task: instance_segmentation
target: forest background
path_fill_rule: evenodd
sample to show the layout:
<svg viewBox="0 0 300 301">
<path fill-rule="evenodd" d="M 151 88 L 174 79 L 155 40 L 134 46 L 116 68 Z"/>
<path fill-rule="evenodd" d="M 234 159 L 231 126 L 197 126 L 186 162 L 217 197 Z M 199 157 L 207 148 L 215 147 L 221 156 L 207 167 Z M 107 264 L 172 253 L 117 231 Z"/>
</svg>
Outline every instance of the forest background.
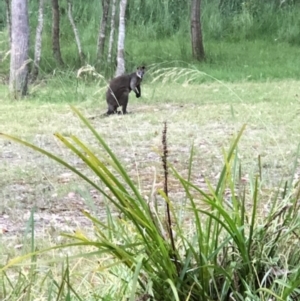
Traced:
<svg viewBox="0 0 300 301">
<path fill-rule="evenodd" d="M 298 78 L 298 48 L 300 43 L 299 24 L 299 1 L 280 1 L 276 0 L 262 1 L 254 0 L 242 1 L 238 0 L 210 1 L 202 1 L 201 8 L 201 19 L 206 60 L 200 65 L 193 60 L 190 33 L 190 5 L 189 1 L 172 0 L 168 1 L 158 1 L 129 0 L 127 4 L 126 15 L 126 30 L 125 47 L 126 69 L 129 73 L 142 63 L 148 66 L 154 64 L 165 67 L 185 67 L 189 64 L 200 67 L 202 71 L 220 80 L 261 80 L 285 78 Z M 113 76 L 116 65 L 116 37 L 114 40 L 113 59 L 109 64 L 107 60 L 107 52 L 110 21 L 107 25 L 105 53 L 100 63 L 97 59 L 97 43 L 102 13 L 101 1 L 93 0 L 87 1 L 79 0 L 72 3 L 73 18 L 78 30 L 86 63 L 96 67 L 97 71 L 109 78 Z M 67 15 L 67 1 L 59 1 L 60 9 L 60 45 L 64 66 L 63 70 L 78 70 L 82 65 L 76 46 L 74 34 Z M 51 30 L 52 18 L 51 1 L 45 1 L 44 13 L 45 21 L 42 38 L 42 59 L 40 63 L 40 71 L 42 75 L 51 74 L 58 66 L 52 53 Z M 35 32 L 38 20 L 38 1 L 29 1 L 30 39 L 30 58 L 34 57 Z M 9 57 L 5 55 L 9 49 L 7 30 L 1 33 L 1 52 L 2 62 L 0 71 L 2 75 L 9 74 Z M 6 18 L 5 1 L 1 1 L 0 6 L 0 30 L 4 29 L 6 25 Z M 119 5 L 117 5 L 116 20 L 116 29 L 118 24 L 118 13 Z M 203 77 L 201 81 L 212 80 L 208 77 Z"/>
</svg>

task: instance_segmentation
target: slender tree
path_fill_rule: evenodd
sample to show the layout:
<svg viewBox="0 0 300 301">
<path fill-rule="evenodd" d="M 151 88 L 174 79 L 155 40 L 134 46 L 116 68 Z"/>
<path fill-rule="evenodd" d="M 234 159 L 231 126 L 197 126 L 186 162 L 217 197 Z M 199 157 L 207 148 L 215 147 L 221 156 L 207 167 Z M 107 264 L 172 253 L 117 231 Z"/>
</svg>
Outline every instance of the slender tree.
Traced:
<svg viewBox="0 0 300 301">
<path fill-rule="evenodd" d="M 200 10 L 201 4 L 201 0 L 192 0 L 191 11 L 191 36 L 192 48 L 192 52 L 194 59 L 201 61 L 204 60 L 205 56 L 202 33 L 201 22 L 200 18 L 201 14 L 201 8 Z"/>
<path fill-rule="evenodd" d="M 60 16 L 59 5 L 58 0 L 51 0 L 52 4 L 52 48 L 54 57 L 59 65 L 63 65 L 63 62 L 60 49 Z"/>
<path fill-rule="evenodd" d="M 11 38 L 12 36 L 11 47 L 10 72 L 9 87 L 12 94 L 13 94 L 16 100 L 23 96 L 26 95 L 28 86 L 28 67 L 29 59 L 28 55 L 29 47 L 29 35 L 28 6 L 28 0 L 12 0 L 11 5 L 11 18 L 12 22 L 11 27 Z"/>
<path fill-rule="evenodd" d="M 68 17 L 72 28 L 74 33 L 76 45 L 77 45 L 78 53 L 81 63 L 85 62 L 84 61 L 84 53 L 83 53 L 81 44 L 79 35 L 78 30 L 74 21 L 72 13 L 72 0 L 67 0 L 68 8 Z"/>
<path fill-rule="evenodd" d="M 125 63 L 124 52 L 125 32 L 125 16 L 126 10 L 127 0 L 120 0 L 119 22 L 118 44 L 117 59 L 117 67 L 115 75 L 116 76 L 122 75 L 125 71 Z"/>
<path fill-rule="evenodd" d="M 11 39 L 12 41 L 11 25 L 11 15 L 10 0 L 5 0 L 6 4 L 6 15 L 8 31 L 9 35 L 9 38 L 10 48 L 12 43 Z"/>
<path fill-rule="evenodd" d="M 105 43 L 106 34 L 107 22 L 108 17 L 110 0 L 102 0 L 102 18 L 100 24 L 98 39 L 97 50 L 97 60 L 100 61 L 103 55 Z"/>
<path fill-rule="evenodd" d="M 116 0 L 113 0 L 112 4 L 111 15 L 110 33 L 108 49 L 108 55 L 107 60 L 109 64 L 111 61 L 112 52 L 112 48 L 114 40 L 115 22 L 116 3 Z"/>
<path fill-rule="evenodd" d="M 38 75 L 39 71 L 39 66 L 41 57 L 42 41 L 42 36 L 44 20 L 44 0 L 39 0 L 38 18 L 38 22 L 36 30 L 35 45 L 34 58 L 34 62 L 31 74 L 32 76 L 32 81 L 35 81 Z"/>
</svg>

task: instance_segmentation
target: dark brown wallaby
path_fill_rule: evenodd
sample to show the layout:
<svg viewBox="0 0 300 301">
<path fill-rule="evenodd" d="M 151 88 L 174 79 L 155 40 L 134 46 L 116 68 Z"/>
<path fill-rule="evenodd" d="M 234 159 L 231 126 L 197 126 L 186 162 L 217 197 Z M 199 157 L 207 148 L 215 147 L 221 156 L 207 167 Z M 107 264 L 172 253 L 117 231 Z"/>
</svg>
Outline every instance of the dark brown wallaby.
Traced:
<svg viewBox="0 0 300 301">
<path fill-rule="evenodd" d="M 109 87 L 106 93 L 106 97 L 108 108 L 107 115 L 117 113 L 117 108 L 122 105 L 122 113 L 125 114 L 127 113 L 126 109 L 127 107 L 129 95 L 130 91 L 134 91 L 138 99 L 141 95 L 141 89 L 140 85 L 142 81 L 145 71 L 145 67 L 143 66 L 137 68 L 136 72 L 129 74 L 119 76 L 111 80 Z"/>
</svg>

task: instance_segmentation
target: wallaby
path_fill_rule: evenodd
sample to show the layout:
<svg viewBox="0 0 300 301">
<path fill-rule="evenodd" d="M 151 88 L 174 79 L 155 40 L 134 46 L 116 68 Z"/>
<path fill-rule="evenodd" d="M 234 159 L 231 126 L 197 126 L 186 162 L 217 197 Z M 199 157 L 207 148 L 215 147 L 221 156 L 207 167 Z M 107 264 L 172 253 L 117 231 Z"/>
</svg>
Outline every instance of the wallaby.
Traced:
<svg viewBox="0 0 300 301">
<path fill-rule="evenodd" d="M 127 113 L 126 109 L 127 107 L 129 95 L 130 91 L 134 91 L 138 99 L 141 95 L 141 89 L 140 85 L 142 81 L 145 71 L 145 67 L 143 66 L 137 68 L 136 72 L 129 74 L 119 76 L 111 80 L 109 84 L 109 87 L 106 93 L 106 99 L 108 107 L 107 115 L 117 113 L 117 108 L 122 105 L 122 113 L 125 114 Z"/>
</svg>

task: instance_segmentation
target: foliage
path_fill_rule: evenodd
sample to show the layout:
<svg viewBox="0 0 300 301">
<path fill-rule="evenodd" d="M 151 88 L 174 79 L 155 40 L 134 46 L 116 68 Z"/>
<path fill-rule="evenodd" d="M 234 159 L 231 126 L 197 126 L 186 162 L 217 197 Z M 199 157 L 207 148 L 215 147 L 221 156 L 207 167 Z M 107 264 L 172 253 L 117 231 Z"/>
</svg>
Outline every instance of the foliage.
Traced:
<svg viewBox="0 0 300 301">
<path fill-rule="evenodd" d="M 95 234 L 87 236 L 79 230 L 74 234 L 64 234 L 70 243 L 57 247 L 62 248 L 82 247 L 93 247 L 93 250 L 82 255 L 108 256 L 110 260 L 103 263 L 101 270 L 109 269 L 113 273 L 113 267 L 121 266 L 131 274 L 130 286 L 125 290 L 131 301 L 135 299 L 135 295 L 152 296 L 156 300 L 243 300 L 292 300 L 299 295 L 299 253 L 297 247 L 299 243 L 299 222 L 298 211 L 299 187 L 286 184 L 283 190 L 275 192 L 269 204 L 260 204 L 260 182 L 262 174 L 257 174 L 247 187 L 243 179 L 240 164 L 237 154 L 237 145 L 244 129 L 243 127 L 231 144 L 227 154 L 224 150 L 224 166 L 220 173 L 216 186 L 207 181 L 205 190 L 192 183 L 191 178 L 193 158 L 193 147 L 190 152 L 188 177 L 184 178 L 170 165 L 165 165 L 168 151 L 165 128 L 163 139 L 164 152 L 165 190 L 158 190 L 158 198 L 153 183 L 153 191 L 148 202 L 142 195 L 137 186 L 108 146 L 102 138 L 76 108 L 72 109 L 92 133 L 102 149 L 98 154 L 76 136 L 65 137 L 57 132 L 56 137 L 70 150 L 76 154 L 97 177 L 88 177 L 75 167 L 52 154 L 20 139 L 4 134 L 0 134 L 46 155 L 63 165 L 82 178 L 105 196 L 107 203 L 107 218 L 105 222 L 86 212 L 86 217 L 94 223 Z M 174 176 L 184 189 L 186 197 L 182 204 L 174 204 L 168 194 L 167 184 L 169 168 Z M 119 213 L 119 218 L 113 218 L 115 208 Z M 170 218 L 165 218 L 166 213 Z M 17 262 L 13 261 L 8 266 Z"/>
<path fill-rule="evenodd" d="M 279 1 L 237 0 L 229 0 L 217 1 L 202 0 L 202 23 L 207 61 L 217 64 L 221 63 L 214 58 L 218 52 L 218 44 L 232 43 L 240 51 L 248 42 L 259 43 L 263 40 L 270 43 L 265 48 L 271 47 L 276 48 L 277 43 L 289 47 L 286 43 L 299 46 L 300 42 L 299 28 L 300 10 L 298 2 L 286 1 L 279 5 Z M 159 0 L 148 1 L 136 0 L 129 0 L 127 12 L 126 52 L 127 70 L 131 71 L 138 65 L 143 63 L 147 65 L 163 61 L 168 62 L 176 60 L 192 63 L 190 44 L 185 41 L 190 40 L 190 11 L 188 1 L 172 0 L 165 1 Z M 100 1 L 94 0 L 87 1 L 79 0 L 73 2 L 73 14 L 79 33 L 88 65 L 95 65 L 96 59 L 97 34 L 99 29 L 101 10 Z M 78 56 L 73 33 L 66 14 L 66 1 L 61 1 L 61 41 L 62 55 L 68 70 L 73 70 L 82 67 Z M 51 7 L 50 2 L 45 2 L 45 23 L 43 35 L 41 70 L 41 76 L 53 72 L 57 67 L 52 54 L 51 39 Z M 33 47 L 37 21 L 36 14 L 38 7 L 38 1 L 30 1 L 31 49 L 30 57 L 33 57 Z M 116 61 L 109 63 L 105 60 L 97 67 L 105 77 L 111 77 L 114 73 Z M 222 64 L 226 62 L 235 65 L 235 57 L 228 59 L 226 49 L 225 49 L 220 59 Z M 0 45 L 0 53 L 7 53 L 9 45 L 4 35 Z M 5 6 L 1 1 L 0 8 L 0 20 L 5 20 Z M 8 73 L 7 58 L 1 68 L 1 73 Z M 253 57 L 247 65 L 254 63 L 255 59 Z M 289 53 L 283 51 L 284 56 L 289 58 Z M 272 57 L 271 62 L 275 61 Z"/>
</svg>

